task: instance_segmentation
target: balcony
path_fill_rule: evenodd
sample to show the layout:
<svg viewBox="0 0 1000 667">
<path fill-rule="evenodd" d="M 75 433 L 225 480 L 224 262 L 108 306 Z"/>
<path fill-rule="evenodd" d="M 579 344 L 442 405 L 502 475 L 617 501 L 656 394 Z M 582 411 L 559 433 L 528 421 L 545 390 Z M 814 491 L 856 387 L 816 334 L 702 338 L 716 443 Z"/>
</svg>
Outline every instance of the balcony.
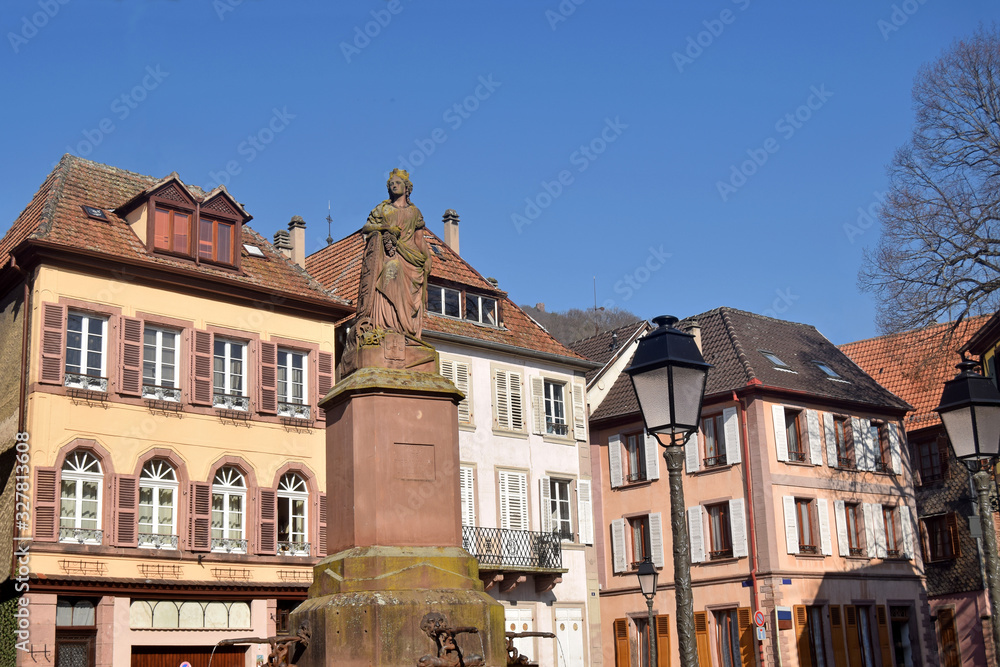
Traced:
<svg viewBox="0 0 1000 667">
<path fill-rule="evenodd" d="M 487 590 L 498 583 L 501 592 L 508 592 L 517 585 L 526 581 L 529 574 L 534 577 L 536 591 L 543 592 L 550 589 L 561 580 L 561 574 L 565 572 L 562 564 L 561 533 L 555 533 L 463 526 L 463 547 L 478 560 L 480 573 Z"/>
<path fill-rule="evenodd" d="M 181 402 L 181 390 L 173 386 L 149 384 L 142 384 L 142 398 L 149 400 L 173 402 Z"/>
<path fill-rule="evenodd" d="M 73 543 L 98 545 L 102 544 L 103 530 L 76 528 L 60 527 L 59 532 L 59 541 L 65 543 Z"/>
<path fill-rule="evenodd" d="M 310 556 L 310 542 L 304 542 L 279 541 L 277 547 L 277 555 L 300 556 Z"/>
<path fill-rule="evenodd" d="M 247 545 L 247 539 L 212 538 L 211 543 L 211 549 L 213 552 L 232 553 L 246 553 Z"/>
<path fill-rule="evenodd" d="M 144 548 L 167 549 L 176 549 L 178 545 L 178 535 L 169 535 L 150 533 L 146 533 L 140 532 L 138 536 L 138 546 Z"/>
</svg>

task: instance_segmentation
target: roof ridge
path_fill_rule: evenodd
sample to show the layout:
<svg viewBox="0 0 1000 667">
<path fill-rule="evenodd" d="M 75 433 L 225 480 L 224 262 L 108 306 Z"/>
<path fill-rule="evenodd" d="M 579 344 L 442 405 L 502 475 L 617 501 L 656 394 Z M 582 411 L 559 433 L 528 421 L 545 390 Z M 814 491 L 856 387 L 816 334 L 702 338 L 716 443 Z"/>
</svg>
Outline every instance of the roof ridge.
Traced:
<svg viewBox="0 0 1000 667">
<path fill-rule="evenodd" d="M 574 346 L 589 341 L 632 327 L 642 324 L 648 324 L 648 321 L 644 319 L 640 319 L 624 325 L 622 325 L 614 329 L 607 330 L 591 336 L 573 341 L 567 344 L 567 346 L 572 345 Z"/>
<path fill-rule="evenodd" d="M 758 378 L 741 343 L 736 335 L 735 328 L 730 319 L 728 311 L 737 309 L 731 309 L 727 307 L 721 307 L 717 309 L 723 321 L 726 333 L 736 351 L 737 357 L 747 376 L 748 382 Z"/>
<path fill-rule="evenodd" d="M 32 238 L 39 239 L 44 238 L 51 231 L 58 200 L 62 193 L 74 156 L 68 153 L 62 157 L 56 168 L 57 175 L 47 195 L 39 215 L 39 221 L 35 228 L 24 238 Z"/>
<path fill-rule="evenodd" d="M 950 326 L 953 330 L 957 331 L 960 326 L 970 324 L 979 318 L 989 318 L 993 315 L 981 314 L 967 317 L 962 319 L 944 322 L 936 322 L 925 326 L 905 331 L 884 334 L 842 344 L 838 347 L 848 346 L 877 341 L 889 341 L 901 337 L 913 335 L 924 332 L 928 333 L 937 328 Z"/>
</svg>

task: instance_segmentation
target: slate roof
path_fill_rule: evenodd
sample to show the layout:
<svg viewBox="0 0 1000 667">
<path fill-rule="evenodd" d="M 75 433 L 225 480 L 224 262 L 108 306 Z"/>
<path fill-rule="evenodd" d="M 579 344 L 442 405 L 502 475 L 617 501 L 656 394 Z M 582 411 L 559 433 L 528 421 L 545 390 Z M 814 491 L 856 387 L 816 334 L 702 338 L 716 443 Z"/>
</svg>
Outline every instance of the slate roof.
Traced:
<svg viewBox="0 0 1000 667">
<path fill-rule="evenodd" d="M 812 326 L 775 319 L 727 307 L 721 307 L 681 321 L 679 327 L 696 320 L 701 326 L 702 349 L 706 361 L 712 364 L 707 381 L 706 396 L 719 395 L 750 386 L 804 393 L 818 398 L 849 402 L 896 410 L 907 410 L 911 406 L 877 383 Z M 621 373 L 591 419 L 597 421 L 638 413 L 639 409 L 629 378 Z M 766 358 L 760 351 L 771 352 L 786 364 L 783 371 Z M 815 362 L 821 362 L 836 372 L 842 381 L 831 380 Z"/>
<path fill-rule="evenodd" d="M 428 313 L 424 321 L 424 327 L 427 332 L 453 335 L 565 357 L 569 360 L 580 362 L 586 359 L 559 342 L 511 301 L 504 292 L 493 285 L 430 230 L 425 230 L 425 237 L 432 250 L 431 280 L 439 284 L 467 287 L 476 293 L 497 298 L 500 303 L 502 324 L 500 328 L 482 325 L 463 320 Z M 364 244 L 362 234 L 360 230 L 306 257 L 306 270 L 335 296 L 356 303 Z"/>
<path fill-rule="evenodd" d="M 957 374 L 958 351 L 990 317 L 982 316 L 967 319 L 956 326 L 952 323 L 937 324 L 913 331 L 873 338 L 842 345 L 840 349 L 883 386 L 911 404 L 915 410 L 904 421 L 908 431 L 940 425 L 940 419 L 934 409 L 939 403 L 944 382 Z"/>
<path fill-rule="evenodd" d="M 214 281 L 327 304 L 342 317 L 347 309 L 344 300 L 330 296 L 320 284 L 271 245 L 265 238 L 244 223 L 240 243 L 258 246 L 265 257 L 255 257 L 242 250 L 241 269 L 239 273 L 205 264 L 199 264 L 150 253 L 125 220 L 113 211 L 158 186 L 177 177 L 174 173 L 162 180 L 65 154 L 0 242 L 0 268 L 9 265 L 12 253 L 23 244 L 43 245 L 139 265 L 196 273 Z M 200 202 L 218 196 L 223 187 L 207 193 L 197 186 L 184 185 L 190 195 Z M 108 222 L 89 218 L 80 207 L 84 204 L 103 209 L 108 217 Z"/>
<path fill-rule="evenodd" d="M 602 365 L 587 372 L 586 377 L 588 384 L 620 353 L 627 348 L 633 337 L 642 330 L 649 328 L 649 324 L 643 319 L 593 336 L 569 343 L 568 347 L 582 356 Z"/>
</svg>

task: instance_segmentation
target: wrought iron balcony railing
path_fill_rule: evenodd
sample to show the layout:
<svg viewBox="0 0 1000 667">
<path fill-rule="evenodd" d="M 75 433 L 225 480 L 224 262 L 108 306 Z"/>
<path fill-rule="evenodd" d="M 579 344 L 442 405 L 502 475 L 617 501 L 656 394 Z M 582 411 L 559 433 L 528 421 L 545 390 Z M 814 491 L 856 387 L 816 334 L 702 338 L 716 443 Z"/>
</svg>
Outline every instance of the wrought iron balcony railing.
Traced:
<svg viewBox="0 0 1000 667">
<path fill-rule="evenodd" d="M 627 482 L 631 483 L 635 483 L 639 482 L 646 481 L 646 475 L 645 471 L 640 471 L 636 472 L 630 473 L 627 476 Z"/>
<path fill-rule="evenodd" d="M 247 543 L 247 539 L 212 538 L 211 543 L 211 547 L 212 551 L 236 553 L 246 553 Z"/>
<path fill-rule="evenodd" d="M 277 555 L 306 556 L 310 555 L 310 542 L 301 542 L 279 541 L 277 548 Z"/>
<path fill-rule="evenodd" d="M 842 469 L 856 469 L 856 463 L 853 457 L 847 456 L 838 456 L 838 467 Z"/>
<path fill-rule="evenodd" d="M 546 429 L 548 434 L 560 436 L 564 436 L 568 435 L 568 424 L 552 421 L 546 421 Z"/>
<path fill-rule="evenodd" d="M 145 399 L 165 401 L 178 402 L 181 400 L 181 390 L 177 387 L 149 384 L 143 384 L 142 389 L 142 397 Z"/>
<path fill-rule="evenodd" d="M 853 557 L 865 557 L 865 550 L 859 547 L 849 547 L 849 555 Z"/>
<path fill-rule="evenodd" d="M 249 397 L 237 394 L 230 394 L 215 392 L 213 398 L 213 407 L 221 409 L 231 410 L 246 411 L 250 410 L 250 401 Z"/>
<path fill-rule="evenodd" d="M 108 378 L 77 373 L 71 373 L 67 372 L 65 375 L 64 385 L 67 387 L 94 391 L 107 392 L 108 388 Z"/>
<path fill-rule="evenodd" d="M 723 453 L 716 456 L 707 457 L 703 459 L 703 463 L 705 468 L 709 468 L 725 466 L 727 462 L 726 454 Z"/>
<path fill-rule="evenodd" d="M 140 547 L 162 549 L 176 549 L 178 545 L 178 535 L 168 535 L 140 532 L 138 536 L 138 543 Z"/>
<path fill-rule="evenodd" d="M 789 449 L 788 453 L 788 457 L 789 461 L 800 462 L 806 462 L 807 458 L 807 452 L 798 450 Z"/>
<path fill-rule="evenodd" d="M 561 539 L 559 533 L 555 533 L 463 526 L 463 547 L 478 559 L 481 569 L 485 567 L 510 569 L 520 567 L 551 569 L 562 569 Z"/>
<path fill-rule="evenodd" d="M 93 529 L 59 527 L 59 538 L 61 542 L 77 542 L 81 544 L 102 544 L 103 530 Z"/>
<path fill-rule="evenodd" d="M 288 417 L 309 420 L 311 416 L 310 405 L 301 403 L 279 402 L 277 414 L 282 417 Z"/>
</svg>

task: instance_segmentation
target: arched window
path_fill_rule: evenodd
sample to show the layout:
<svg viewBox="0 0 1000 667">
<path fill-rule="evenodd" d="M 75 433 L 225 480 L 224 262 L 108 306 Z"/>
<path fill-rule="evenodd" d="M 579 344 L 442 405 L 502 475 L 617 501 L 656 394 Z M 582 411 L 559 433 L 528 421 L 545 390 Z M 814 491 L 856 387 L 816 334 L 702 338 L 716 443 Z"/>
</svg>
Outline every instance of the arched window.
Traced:
<svg viewBox="0 0 1000 667">
<path fill-rule="evenodd" d="M 177 511 L 178 485 L 176 471 L 165 459 L 153 459 L 145 463 L 140 474 L 139 487 L 139 535 L 138 542 L 140 547 L 168 548 L 173 549 L 177 547 Z"/>
<path fill-rule="evenodd" d="M 245 525 L 246 497 L 247 490 L 244 476 L 236 467 L 224 466 L 218 470 L 213 481 L 212 490 L 212 518 L 211 523 L 212 551 L 245 553 L 247 545 Z"/>
<path fill-rule="evenodd" d="M 61 478 L 60 509 L 60 541 L 92 544 L 102 544 L 101 518 L 102 502 L 103 473 L 100 462 L 91 452 L 84 450 L 77 450 L 67 456 L 62 467 Z"/>
<path fill-rule="evenodd" d="M 305 481 L 298 473 L 286 473 L 280 478 L 277 491 L 278 511 L 278 554 L 309 556 L 310 546 L 307 540 L 307 517 L 308 491 Z"/>
</svg>

